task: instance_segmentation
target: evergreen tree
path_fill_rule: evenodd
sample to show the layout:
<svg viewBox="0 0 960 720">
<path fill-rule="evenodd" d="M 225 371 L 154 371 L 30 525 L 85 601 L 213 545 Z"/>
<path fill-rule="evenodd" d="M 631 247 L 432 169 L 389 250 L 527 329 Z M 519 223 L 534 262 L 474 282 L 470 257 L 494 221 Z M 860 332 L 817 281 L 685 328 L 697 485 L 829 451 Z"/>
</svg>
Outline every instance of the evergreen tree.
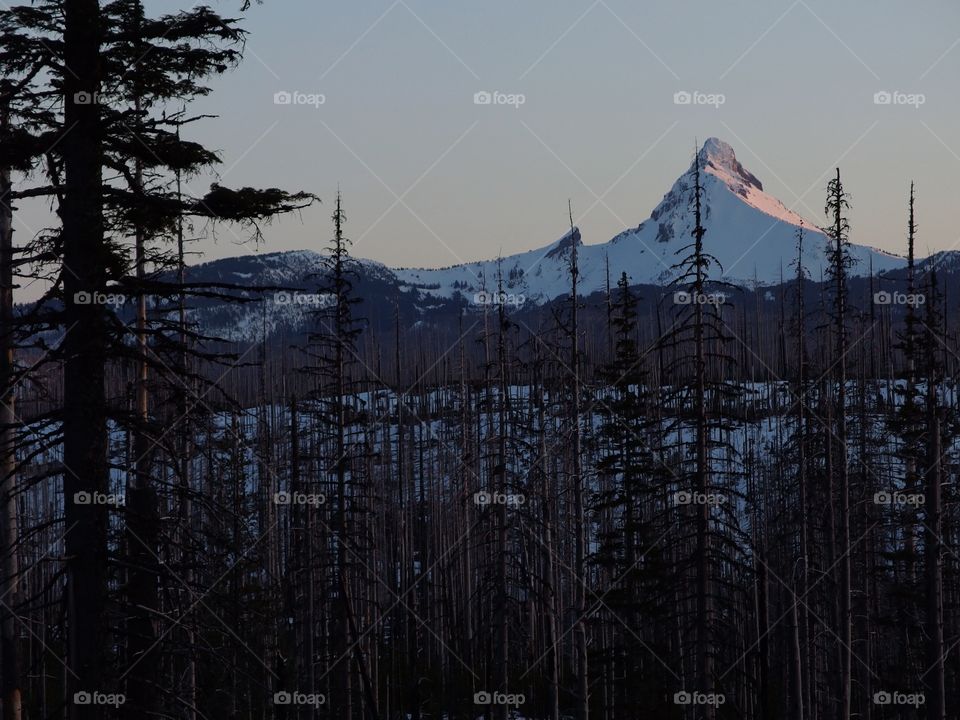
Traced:
<svg viewBox="0 0 960 720">
<path fill-rule="evenodd" d="M 828 278 L 831 284 L 831 316 L 833 337 L 833 357 L 828 369 L 833 384 L 831 441 L 832 473 L 838 500 L 840 521 L 838 538 L 839 552 L 834 554 L 836 582 L 839 590 L 837 661 L 837 689 L 838 717 L 844 720 L 850 719 L 853 650 L 851 594 L 852 590 L 851 549 L 851 495 L 848 450 L 847 396 L 848 310 L 848 274 L 853 262 L 849 252 L 849 238 L 850 226 L 845 214 L 850 207 L 849 196 L 844 189 L 838 168 L 835 177 L 828 182 L 825 212 L 831 222 L 824 229 L 830 243 L 828 250 Z"/>
</svg>

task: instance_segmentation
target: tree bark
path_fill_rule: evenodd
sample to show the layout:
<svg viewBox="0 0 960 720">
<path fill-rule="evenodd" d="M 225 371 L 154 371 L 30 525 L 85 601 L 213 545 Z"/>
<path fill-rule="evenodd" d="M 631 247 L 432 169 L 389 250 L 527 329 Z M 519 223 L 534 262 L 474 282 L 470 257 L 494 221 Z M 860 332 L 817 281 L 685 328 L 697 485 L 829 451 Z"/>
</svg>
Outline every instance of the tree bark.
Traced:
<svg viewBox="0 0 960 720">
<path fill-rule="evenodd" d="M 20 669 L 15 613 L 20 601 L 19 587 L 17 488 L 17 466 L 15 452 L 17 419 L 15 411 L 15 371 L 13 345 L 13 246 L 11 176 L 8 168 L 0 168 L 0 394 L 0 498 L 0 552 L 3 556 L 0 571 L 0 598 L 4 599 L 0 615 L 0 696 L 3 708 L 3 720 L 21 720 Z M 7 115 L 4 109 L 0 109 L 0 126 L 5 133 L 7 126 Z"/>
<path fill-rule="evenodd" d="M 127 487 L 126 507 L 127 535 L 126 542 L 129 559 L 129 618 L 127 624 L 128 661 L 136 664 L 128 679 L 124 715 L 132 720 L 156 713 L 158 697 L 156 685 L 160 667 L 156 651 L 159 569 L 157 560 L 159 533 L 158 501 L 151 476 L 152 441 L 148 434 L 149 414 L 147 314 L 147 295 L 139 288 L 136 299 L 137 370 L 135 384 L 136 401 L 133 452 L 132 482 Z M 135 234 L 135 271 L 138 282 L 143 283 L 146 277 L 146 232 L 138 227 Z M 137 160 L 134 174 L 135 192 L 144 192 L 142 162 Z M 137 96 L 135 104 L 139 111 L 140 100 Z"/>
<path fill-rule="evenodd" d="M 571 323 L 571 341 L 570 362 L 573 375 L 573 397 L 571 415 L 573 430 L 573 441 L 572 454 L 574 503 L 575 545 L 575 601 L 577 618 L 574 629 L 576 656 L 576 670 L 578 678 L 577 707 L 577 720 L 588 720 L 590 707 L 589 698 L 589 669 L 586 633 L 586 592 L 584 586 L 586 582 L 586 521 L 584 503 L 585 490 L 582 468 L 581 391 L 580 372 L 579 307 L 578 282 L 579 278 L 578 255 L 578 240 L 573 223 L 571 209 L 570 214 L 571 259 L 570 264 L 572 312 Z"/>
<path fill-rule="evenodd" d="M 106 627 L 107 508 L 104 504 L 77 502 L 76 493 L 105 494 L 108 486 L 107 427 L 104 378 L 106 347 L 105 308 L 93 302 L 81 303 L 81 294 L 102 291 L 106 283 L 107 248 L 104 241 L 102 188 L 103 132 L 99 105 L 94 101 L 100 88 L 101 15 L 98 0 L 64 0 L 65 124 L 60 147 L 63 153 L 66 185 L 61 212 L 64 255 L 63 283 L 65 299 L 63 453 L 67 595 L 67 688 L 70 720 L 93 720 L 103 713 L 96 705 L 73 703 L 74 692 L 105 691 L 104 663 Z"/>
<path fill-rule="evenodd" d="M 945 720 L 945 694 L 942 561 L 943 543 L 942 535 L 941 448 L 940 416 L 936 404 L 936 389 L 928 374 L 928 418 L 929 446 L 926 477 L 925 498 L 927 513 L 925 529 L 926 603 L 926 671 L 929 675 L 928 720 Z"/>
</svg>

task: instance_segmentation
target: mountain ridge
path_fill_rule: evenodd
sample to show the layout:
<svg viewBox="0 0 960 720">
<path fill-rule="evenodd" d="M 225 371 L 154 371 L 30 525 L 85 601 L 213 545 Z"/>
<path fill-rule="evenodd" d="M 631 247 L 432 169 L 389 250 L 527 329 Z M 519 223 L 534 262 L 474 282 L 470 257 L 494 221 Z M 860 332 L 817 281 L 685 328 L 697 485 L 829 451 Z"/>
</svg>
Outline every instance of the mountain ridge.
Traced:
<svg viewBox="0 0 960 720">
<path fill-rule="evenodd" d="M 692 240 L 693 220 L 690 208 L 695 161 L 691 161 L 645 220 L 602 243 L 586 244 L 577 226 L 546 246 L 498 258 L 457 264 L 442 268 L 392 267 L 376 261 L 357 258 L 357 267 L 367 289 L 379 297 L 402 297 L 413 312 L 426 317 L 432 309 L 452 304 L 484 304 L 502 281 L 503 291 L 528 303 L 543 305 L 569 292 L 569 252 L 574 242 L 578 247 L 579 287 L 584 296 L 599 291 L 625 271 L 632 285 L 666 286 L 675 278 L 682 251 Z M 703 143 L 697 157 L 700 163 L 705 251 L 717 259 L 722 271 L 709 279 L 746 287 L 776 285 L 794 273 L 789 267 L 795 261 L 797 233 L 804 232 L 804 266 L 810 279 L 817 281 L 827 269 L 827 235 L 765 190 L 760 179 L 741 164 L 732 146 L 713 136 Z M 225 258 L 194 266 L 189 273 L 250 286 L 317 288 L 323 269 L 322 255 L 310 249 Z M 851 244 L 852 277 L 879 275 L 905 267 L 905 258 L 860 244 Z M 307 320 L 309 308 L 287 305 L 279 309 L 276 322 L 295 326 Z M 229 334 L 244 336 L 255 322 L 238 316 L 239 331 Z M 228 329 L 228 312 L 218 326 Z M 261 311 L 254 311 L 261 323 Z"/>
<path fill-rule="evenodd" d="M 711 136 L 699 150 L 703 199 L 706 251 L 717 258 L 725 271 L 715 279 L 741 284 L 751 283 L 774 284 L 780 281 L 780 273 L 794 260 L 797 228 L 803 227 L 806 236 L 804 263 L 812 278 L 827 267 L 826 237 L 820 229 L 764 190 L 761 181 L 741 164 L 730 144 Z M 649 214 L 651 215 L 633 228 L 625 229 L 603 244 L 580 244 L 581 281 L 585 292 L 596 290 L 605 282 L 607 265 L 618 273 L 625 270 L 633 283 L 666 284 L 675 276 L 673 265 L 680 259 L 676 252 L 689 243 L 693 226 L 689 203 L 693 191 L 693 161 Z M 512 290 L 524 290 L 531 301 L 542 303 L 566 292 L 564 257 L 562 249 L 569 236 L 569 230 L 559 240 L 540 248 L 492 260 L 463 263 L 444 268 L 403 268 L 394 270 L 402 283 L 440 285 L 434 295 L 453 298 L 453 290 L 491 291 L 497 265 L 510 279 L 506 286 Z M 857 262 L 852 271 L 856 275 L 887 271 L 904 265 L 904 258 L 865 245 L 851 244 L 851 254 Z"/>
</svg>

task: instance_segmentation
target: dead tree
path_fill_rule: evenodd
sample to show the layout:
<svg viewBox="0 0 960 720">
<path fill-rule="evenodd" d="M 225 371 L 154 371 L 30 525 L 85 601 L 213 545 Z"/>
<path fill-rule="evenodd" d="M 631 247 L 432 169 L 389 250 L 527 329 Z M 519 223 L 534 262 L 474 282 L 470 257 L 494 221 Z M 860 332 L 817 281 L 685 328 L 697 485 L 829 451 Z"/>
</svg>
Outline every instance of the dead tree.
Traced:
<svg viewBox="0 0 960 720">
<path fill-rule="evenodd" d="M 835 177 L 828 184 L 825 212 L 832 222 L 824 229 L 830 241 L 828 277 L 832 284 L 833 360 L 829 368 L 834 385 L 832 440 L 835 450 L 833 471 L 837 480 L 840 520 L 838 565 L 835 572 L 839 589 L 839 620 L 837 652 L 838 662 L 837 688 L 838 720 L 849 720 L 851 709 L 852 649 L 851 566 L 850 528 L 851 524 L 850 492 L 847 427 L 847 375 L 846 370 L 848 346 L 848 272 L 853 262 L 849 252 L 849 224 L 845 214 L 850 205 L 848 195 L 843 188 L 838 167 Z"/>
</svg>

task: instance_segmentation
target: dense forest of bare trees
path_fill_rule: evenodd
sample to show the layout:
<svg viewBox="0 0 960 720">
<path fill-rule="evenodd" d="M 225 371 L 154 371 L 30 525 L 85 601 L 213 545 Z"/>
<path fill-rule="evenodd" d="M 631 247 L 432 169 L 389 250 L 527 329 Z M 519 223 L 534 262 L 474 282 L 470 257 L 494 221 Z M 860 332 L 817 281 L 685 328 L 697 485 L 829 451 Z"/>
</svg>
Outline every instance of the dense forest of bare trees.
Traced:
<svg viewBox="0 0 960 720">
<path fill-rule="evenodd" d="M 719 282 L 696 159 L 688 204 L 694 232 L 676 259 L 675 278 L 646 313 L 627 274 L 612 266 L 603 303 L 588 307 L 578 285 L 578 232 L 570 214 L 569 293 L 531 320 L 505 302 L 502 277 L 491 302 L 463 312 L 453 344 L 425 341 L 396 319 L 392 332 L 372 332 L 366 320 L 391 302 L 358 295 L 346 213 L 349 196 L 331 202 L 332 228 L 316 231 L 327 261 L 309 289 L 319 298 L 308 337 L 293 347 L 227 345 L 191 320 L 191 304 L 201 297 L 263 302 L 274 289 L 191 283 L 185 249 L 224 222 L 259 240 L 262 222 L 317 202 L 309 192 L 215 186 L 193 193 L 189 183 L 220 159 L 189 137 L 194 124 L 224 122 L 189 112 L 211 78 L 241 61 L 245 30 L 202 5 L 151 19 L 138 0 L 42 0 L 0 11 L 0 690 L 3 718 L 230 718 L 631 720 L 635 718 L 829 720 L 960 717 L 960 520 L 956 317 L 932 263 L 914 260 L 919 204 L 912 184 L 904 204 L 907 283 L 859 303 L 850 296 L 849 197 L 838 170 L 825 189 L 824 231 L 830 240 L 828 277 L 812 280 L 803 265 L 804 232 L 798 231 L 794 278 L 775 288 L 776 310 L 762 322 L 737 305 L 738 289 Z M 13 235 L 18 203 L 40 199 L 52 210 L 52 226 L 27 237 Z M 43 283 L 43 298 L 16 306 L 14 290 L 27 280 Z"/>
</svg>

